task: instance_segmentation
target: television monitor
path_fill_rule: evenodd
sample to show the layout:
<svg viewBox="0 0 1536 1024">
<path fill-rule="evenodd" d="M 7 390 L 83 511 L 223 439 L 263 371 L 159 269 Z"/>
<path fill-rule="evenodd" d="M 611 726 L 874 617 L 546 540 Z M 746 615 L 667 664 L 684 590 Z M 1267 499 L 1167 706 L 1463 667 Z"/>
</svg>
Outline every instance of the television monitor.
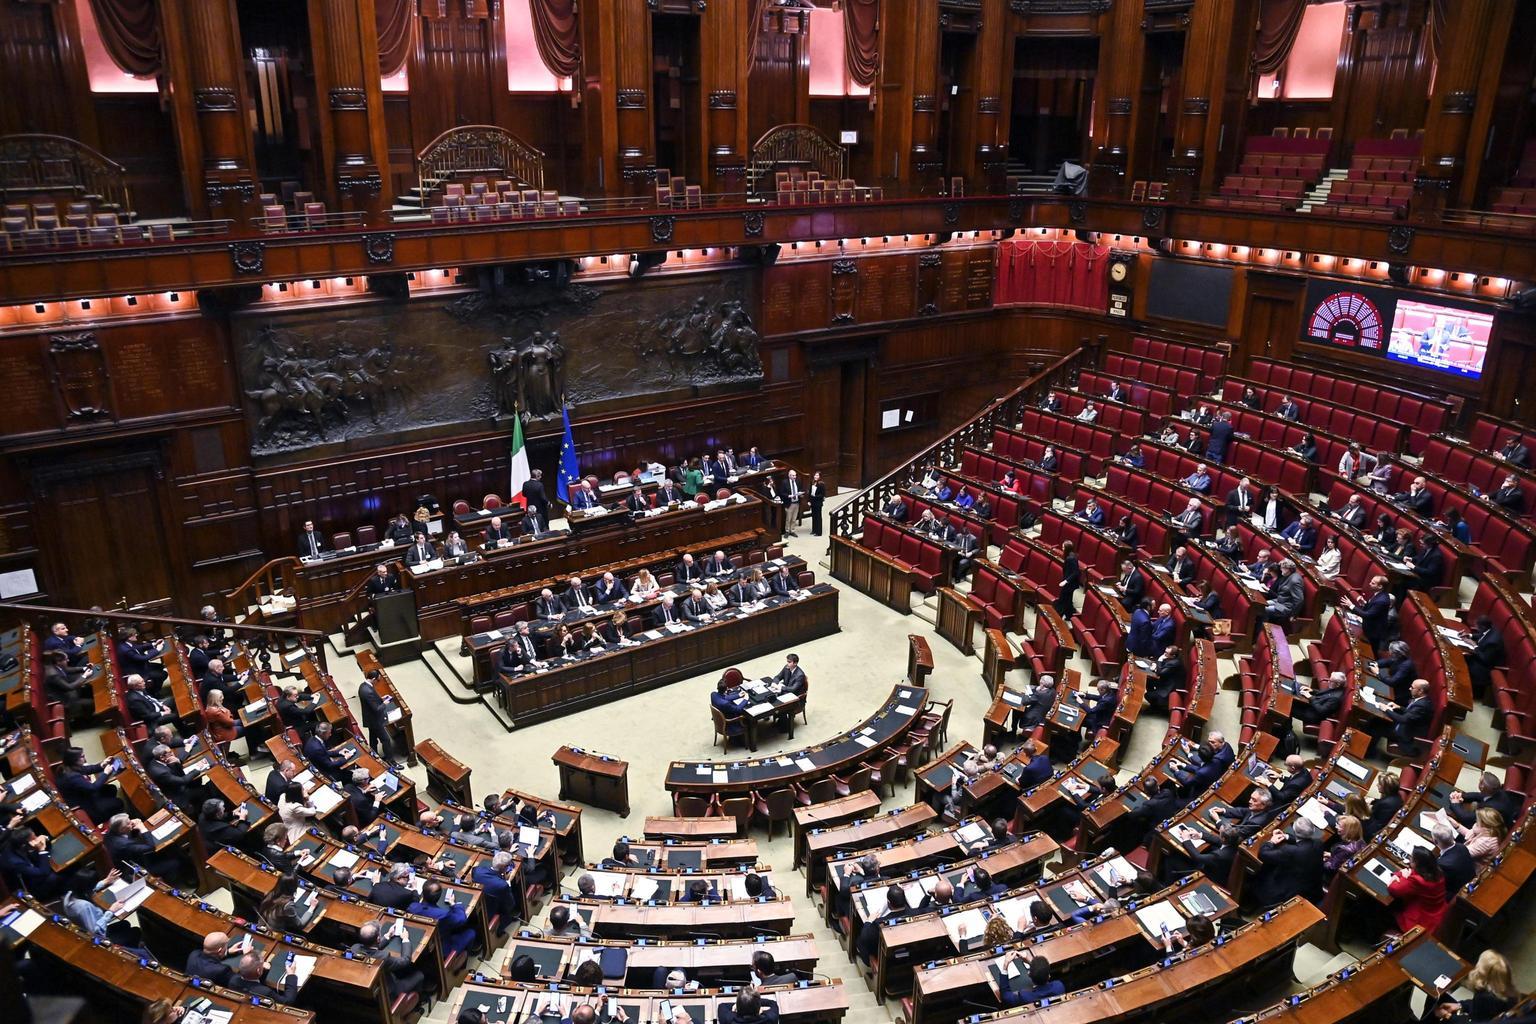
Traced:
<svg viewBox="0 0 1536 1024">
<path fill-rule="evenodd" d="M 1493 314 L 1459 307 L 1447 306 L 1400 297 L 1396 304 L 1386 354 L 1390 358 L 1415 365 L 1471 377 L 1481 376 L 1493 325 Z"/>
</svg>

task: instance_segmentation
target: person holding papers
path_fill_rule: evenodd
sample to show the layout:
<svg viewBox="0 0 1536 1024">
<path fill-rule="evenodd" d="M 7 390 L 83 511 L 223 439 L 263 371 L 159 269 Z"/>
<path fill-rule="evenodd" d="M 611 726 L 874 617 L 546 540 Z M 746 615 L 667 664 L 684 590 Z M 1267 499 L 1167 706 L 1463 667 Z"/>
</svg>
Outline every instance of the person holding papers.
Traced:
<svg viewBox="0 0 1536 1024">
<path fill-rule="evenodd" d="M 1005 1008 L 1034 1004 L 1046 999 L 1055 998 L 1065 995 L 1066 989 L 1063 980 L 1052 977 L 1050 961 L 1043 955 L 1021 951 L 1016 953 L 1007 961 L 1005 970 L 1010 983 L 1001 986 L 999 991 L 1000 1001 Z"/>
<path fill-rule="evenodd" d="M 885 909 L 880 915 L 864 922 L 857 937 L 855 949 L 858 956 L 865 964 L 871 964 L 878 947 L 880 928 L 883 923 L 893 921 L 909 913 L 911 909 L 905 891 L 899 883 L 894 883 L 885 888 Z"/>
<path fill-rule="evenodd" d="M 748 987 L 737 995 L 734 1003 L 720 1006 L 718 1013 L 719 1024 L 779 1024 L 779 1006 L 774 1001 L 766 999 L 753 987 Z M 684 1017 L 688 1016 L 686 1011 L 678 1010 Z M 671 1020 L 665 1024 L 675 1024 Z"/>
<path fill-rule="evenodd" d="M 452 894 L 447 894 L 441 882 L 431 880 L 424 884 L 420 896 L 408 906 L 407 912 L 430 917 L 436 921 L 442 939 L 443 953 L 445 960 L 461 952 L 467 953 L 476 942 L 475 925 L 466 918 L 464 908 L 453 901 Z"/>
</svg>

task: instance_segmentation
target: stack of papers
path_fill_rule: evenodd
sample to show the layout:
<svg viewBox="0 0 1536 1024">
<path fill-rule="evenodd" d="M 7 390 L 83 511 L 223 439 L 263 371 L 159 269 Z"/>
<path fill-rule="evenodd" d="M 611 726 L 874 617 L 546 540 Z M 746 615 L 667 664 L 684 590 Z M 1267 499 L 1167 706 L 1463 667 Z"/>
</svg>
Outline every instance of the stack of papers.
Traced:
<svg viewBox="0 0 1536 1024">
<path fill-rule="evenodd" d="M 1163 900 L 1135 911 L 1138 920 L 1151 935 L 1160 935 L 1165 927 L 1170 933 L 1181 930 L 1185 927 L 1186 921 L 1170 900 Z"/>
<path fill-rule="evenodd" d="M 941 918 L 951 941 L 957 949 L 963 948 L 967 943 L 979 941 L 985 934 L 987 918 L 982 909 L 975 908 L 957 913 L 950 914 Z"/>
</svg>

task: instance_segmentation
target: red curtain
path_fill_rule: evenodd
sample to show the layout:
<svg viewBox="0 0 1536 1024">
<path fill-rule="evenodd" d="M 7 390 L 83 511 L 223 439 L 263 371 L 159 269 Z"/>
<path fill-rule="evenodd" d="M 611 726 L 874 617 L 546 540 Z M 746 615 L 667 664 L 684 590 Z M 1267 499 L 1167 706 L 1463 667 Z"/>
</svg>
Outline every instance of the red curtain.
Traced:
<svg viewBox="0 0 1536 1024">
<path fill-rule="evenodd" d="M 848 74 L 855 83 L 864 86 L 872 86 L 875 81 L 879 65 L 878 26 L 880 13 L 879 0 L 844 0 L 845 46 L 845 57 Z"/>
<path fill-rule="evenodd" d="M 375 17 L 381 76 L 387 78 L 397 74 L 404 65 L 411 46 L 415 0 L 376 0 Z"/>
<path fill-rule="evenodd" d="M 1260 11 L 1259 25 L 1254 45 L 1255 67 L 1260 74 L 1270 74 L 1281 68 L 1289 55 L 1298 33 L 1308 0 L 1263 0 Z"/>
<path fill-rule="evenodd" d="M 1108 247 L 1079 242 L 1040 240 L 1014 240 L 1003 244 L 996 300 L 998 305 L 1017 304 L 1064 306 L 1102 312 L 1107 308 L 1108 296 L 1107 265 Z"/>
<path fill-rule="evenodd" d="M 575 0 L 530 0 L 535 41 L 543 62 L 550 72 L 559 77 L 574 77 L 578 69 L 581 55 Z"/>
<path fill-rule="evenodd" d="M 115 64 L 128 74 L 143 77 L 156 75 L 161 70 L 161 38 L 157 0 L 89 0 L 103 45 Z"/>
</svg>

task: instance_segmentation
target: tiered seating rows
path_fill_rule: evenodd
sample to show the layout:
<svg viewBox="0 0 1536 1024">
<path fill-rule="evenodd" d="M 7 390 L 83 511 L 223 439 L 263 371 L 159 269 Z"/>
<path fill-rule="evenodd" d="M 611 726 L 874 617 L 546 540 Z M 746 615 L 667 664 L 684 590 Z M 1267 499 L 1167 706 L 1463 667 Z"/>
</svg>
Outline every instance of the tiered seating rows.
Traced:
<svg viewBox="0 0 1536 1024">
<path fill-rule="evenodd" d="M 1331 402 L 1339 406 L 1377 414 L 1382 417 L 1407 424 L 1417 435 L 1442 431 L 1449 421 L 1452 406 L 1446 401 L 1374 383 L 1296 367 L 1289 363 L 1265 359 L 1256 359 L 1250 362 L 1247 373 L 1251 379 L 1264 385 Z M 1334 433 L 1347 433 L 1336 429 Z"/>
</svg>

